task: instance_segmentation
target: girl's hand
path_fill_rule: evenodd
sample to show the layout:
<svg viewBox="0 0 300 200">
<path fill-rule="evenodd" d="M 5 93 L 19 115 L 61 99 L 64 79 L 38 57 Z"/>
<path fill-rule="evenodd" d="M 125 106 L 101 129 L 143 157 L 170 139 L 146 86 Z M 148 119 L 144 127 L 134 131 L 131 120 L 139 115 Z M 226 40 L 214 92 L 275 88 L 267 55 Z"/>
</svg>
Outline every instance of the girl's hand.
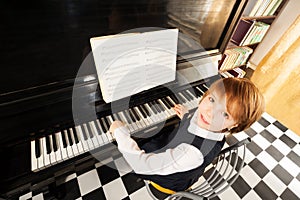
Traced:
<svg viewBox="0 0 300 200">
<path fill-rule="evenodd" d="M 175 104 L 175 108 L 174 106 L 173 108 L 175 111 L 178 117 L 181 119 L 183 118 L 184 114 L 188 113 L 188 109 L 184 106 L 180 104 Z"/>
<path fill-rule="evenodd" d="M 111 125 L 110 126 L 109 131 L 110 133 L 114 133 L 115 129 L 119 128 L 120 127 L 125 126 L 125 124 L 121 121 L 113 121 Z"/>
</svg>

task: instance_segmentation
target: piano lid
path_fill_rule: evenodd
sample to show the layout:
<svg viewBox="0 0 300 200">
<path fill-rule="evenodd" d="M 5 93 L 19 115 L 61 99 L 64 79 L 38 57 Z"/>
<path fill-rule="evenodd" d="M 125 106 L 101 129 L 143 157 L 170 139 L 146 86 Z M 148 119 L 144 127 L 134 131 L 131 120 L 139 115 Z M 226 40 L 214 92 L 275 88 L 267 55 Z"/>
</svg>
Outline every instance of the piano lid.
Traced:
<svg viewBox="0 0 300 200">
<path fill-rule="evenodd" d="M 57 0 L 34 1 L 34 0 L 22 2 L 14 0 L 3 0 L 0 4 L 2 30 L 0 39 L 1 43 L 0 50 L 2 71 L 0 95 L 4 96 L 14 94 L 21 91 L 75 78 L 79 68 L 86 56 L 91 50 L 89 42 L 90 37 L 115 34 L 132 29 L 146 27 L 173 28 L 179 28 L 180 32 L 200 44 L 201 48 L 194 49 L 190 41 L 181 40 L 178 44 L 180 50 L 179 55 L 188 55 L 196 51 L 211 50 L 223 51 L 245 4 L 246 0 L 189 0 L 185 1 L 177 0 L 105 0 L 79 1 Z M 90 66 L 86 68 L 83 75 L 88 75 L 96 73 L 93 61 Z"/>
</svg>

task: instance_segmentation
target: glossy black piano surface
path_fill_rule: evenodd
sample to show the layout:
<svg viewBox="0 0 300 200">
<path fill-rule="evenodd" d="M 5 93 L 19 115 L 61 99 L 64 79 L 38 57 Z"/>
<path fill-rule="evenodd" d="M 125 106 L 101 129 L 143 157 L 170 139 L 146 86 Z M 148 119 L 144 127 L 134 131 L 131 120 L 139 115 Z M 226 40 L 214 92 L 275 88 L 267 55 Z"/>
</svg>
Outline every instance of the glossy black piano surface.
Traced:
<svg viewBox="0 0 300 200">
<path fill-rule="evenodd" d="M 175 124 L 177 119 L 170 108 L 174 102 L 181 102 L 192 108 L 210 83 L 219 76 L 207 77 L 202 81 L 201 75 L 193 74 L 194 77 L 183 83 L 178 76 L 175 81 L 109 104 L 102 100 L 93 59 L 90 55 L 91 50 L 89 41 L 91 37 L 115 34 L 132 29 L 147 27 L 170 28 L 177 27 L 182 34 L 200 45 L 191 45 L 183 38 L 179 38 L 178 45 L 177 71 L 183 74 L 191 74 L 191 63 L 195 63 L 199 69 L 209 59 L 216 60 L 224 50 L 244 8 L 247 0 L 198 0 L 194 1 L 166 0 L 156 0 L 152 1 L 140 0 L 104 0 L 70 1 L 65 0 L 27 1 L 3 0 L 0 4 L 1 21 L 0 44 L 1 82 L 0 97 L 0 157 L 4 161 L 0 175 L 0 197 L 12 197 L 23 189 L 31 188 L 36 183 L 47 180 L 44 184 L 51 183 L 50 174 L 63 174 L 73 169 L 75 165 L 87 162 L 95 157 L 103 157 L 117 151 L 112 139 L 105 135 L 111 119 L 120 119 L 128 122 L 134 135 L 141 136 L 145 134 L 156 133 L 155 129 L 167 129 Z M 97 115 L 91 115 L 87 112 L 82 116 L 72 113 L 72 106 L 75 102 L 81 102 L 78 106 L 93 111 Z M 32 166 L 34 157 L 42 155 L 44 151 L 48 156 L 34 170 Z M 60 147 L 65 148 L 64 157 L 60 153 L 60 160 L 52 160 L 55 153 Z M 81 73 L 80 77 L 76 77 L 83 60 L 87 63 Z M 76 90 L 80 95 L 75 98 L 71 97 Z M 86 141 L 85 145 L 77 145 L 82 141 Z"/>
</svg>

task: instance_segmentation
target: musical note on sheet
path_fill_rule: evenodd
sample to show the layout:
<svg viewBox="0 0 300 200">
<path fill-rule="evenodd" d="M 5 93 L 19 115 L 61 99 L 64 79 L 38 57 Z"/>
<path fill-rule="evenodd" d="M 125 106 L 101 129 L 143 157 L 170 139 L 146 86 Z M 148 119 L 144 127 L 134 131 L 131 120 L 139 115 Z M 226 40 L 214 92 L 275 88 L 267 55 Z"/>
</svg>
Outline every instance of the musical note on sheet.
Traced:
<svg viewBox="0 0 300 200">
<path fill-rule="evenodd" d="M 97 37 L 91 38 L 90 40 L 97 73 L 103 98 L 106 103 L 111 102 L 137 93 L 175 80 L 176 68 L 178 29 L 169 29 L 163 30 L 140 33 L 132 33 L 109 36 Z"/>
</svg>

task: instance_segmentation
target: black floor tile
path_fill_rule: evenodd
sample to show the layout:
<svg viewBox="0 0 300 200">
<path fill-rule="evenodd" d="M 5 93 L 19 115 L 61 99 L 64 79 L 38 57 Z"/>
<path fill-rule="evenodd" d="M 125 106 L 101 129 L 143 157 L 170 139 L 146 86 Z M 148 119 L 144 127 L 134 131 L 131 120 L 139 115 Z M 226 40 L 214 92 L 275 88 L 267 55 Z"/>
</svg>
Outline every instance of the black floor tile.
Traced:
<svg viewBox="0 0 300 200">
<path fill-rule="evenodd" d="M 79 198 L 81 196 L 77 179 L 73 179 L 69 181 L 64 183 L 57 187 L 56 188 L 56 192 L 55 197 L 56 195 L 57 199 L 67 200 Z"/>
<path fill-rule="evenodd" d="M 293 180 L 293 176 L 280 165 L 278 164 L 275 168 L 274 166 L 274 170 L 273 168 L 272 171 L 276 177 L 277 176 L 285 185 L 287 185 Z"/>
<path fill-rule="evenodd" d="M 254 191 L 259 195 L 261 199 L 266 200 L 273 200 L 277 199 L 277 197 L 276 193 L 273 192 L 265 183 L 261 181 L 262 182 L 260 182 L 254 187 Z"/>
<path fill-rule="evenodd" d="M 273 124 L 282 131 L 284 132 L 289 129 L 278 121 L 275 121 Z"/>
<path fill-rule="evenodd" d="M 249 163 L 249 166 L 261 177 L 259 178 L 263 178 L 269 171 L 256 157 L 254 160 Z"/>
<path fill-rule="evenodd" d="M 109 166 L 107 165 L 103 165 L 97 168 L 97 170 L 100 180 L 101 184 L 104 185 L 120 177 L 120 176 L 117 169 L 116 171 L 116 167 L 112 161 L 110 164 L 109 162 Z"/>
<path fill-rule="evenodd" d="M 298 197 L 288 188 L 286 189 L 285 190 L 281 195 L 280 198 L 283 200 L 299 200 L 299 197 Z"/>
<path fill-rule="evenodd" d="M 251 127 L 246 130 L 244 132 L 251 138 L 257 134 L 256 130 L 255 132 Z"/>
<path fill-rule="evenodd" d="M 104 195 L 103 188 L 101 187 L 87 194 L 82 197 L 83 200 L 106 200 L 105 193 Z"/>
<path fill-rule="evenodd" d="M 251 189 L 251 187 L 246 183 L 244 179 L 239 176 L 236 180 L 232 185 L 231 187 L 235 190 L 234 191 L 240 196 L 238 197 L 243 198 Z"/>
<path fill-rule="evenodd" d="M 286 135 L 282 135 L 279 139 L 282 141 L 291 148 L 293 148 L 297 143 L 290 138 Z"/>
<path fill-rule="evenodd" d="M 271 146 L 268 147 L 265 151 L 269 153 L 270 155 L 271 156 L 277 161 L 279 162 L 284 156 L 278 149 L 271 145 Z"/>
<path fill-rule="evenodd" d="M 286 156 L 291 160 L 296 164 L 297 164 L 297 165 L 300 169 L 300 156 L 298 155 L 293 151 L 292 151 Z"/>
<path fill-rule="evenodd" d="M 138 190 L 144 186 L 145 186 L 145 185 L 144 181 L 135 174 L 133 173 L 129 173 L 121 177 L 122 180 L 127 191 L 127 192 L 129 195 Z"/>
<path fill-rule="evenodd" d="M 260 134 L 271 143 L 275 141 L 277 138 L 275 136 L 265 129 L 266 130 L 263 130 Z"/>
<path fill-rule="evenodd" d="M 264 127 L 266 127 L 270 125 L 270 122 L 265 119 L 263 117 L 259 119 L 258 122 Z"/>
<path fill-rule="evenodd" d="M 249 142 L 251 143 L 247 144 L 247 149 L 249 150 L 256 156 L 264 150 L 258 146 L 255 142 Z"/>
</svg>

